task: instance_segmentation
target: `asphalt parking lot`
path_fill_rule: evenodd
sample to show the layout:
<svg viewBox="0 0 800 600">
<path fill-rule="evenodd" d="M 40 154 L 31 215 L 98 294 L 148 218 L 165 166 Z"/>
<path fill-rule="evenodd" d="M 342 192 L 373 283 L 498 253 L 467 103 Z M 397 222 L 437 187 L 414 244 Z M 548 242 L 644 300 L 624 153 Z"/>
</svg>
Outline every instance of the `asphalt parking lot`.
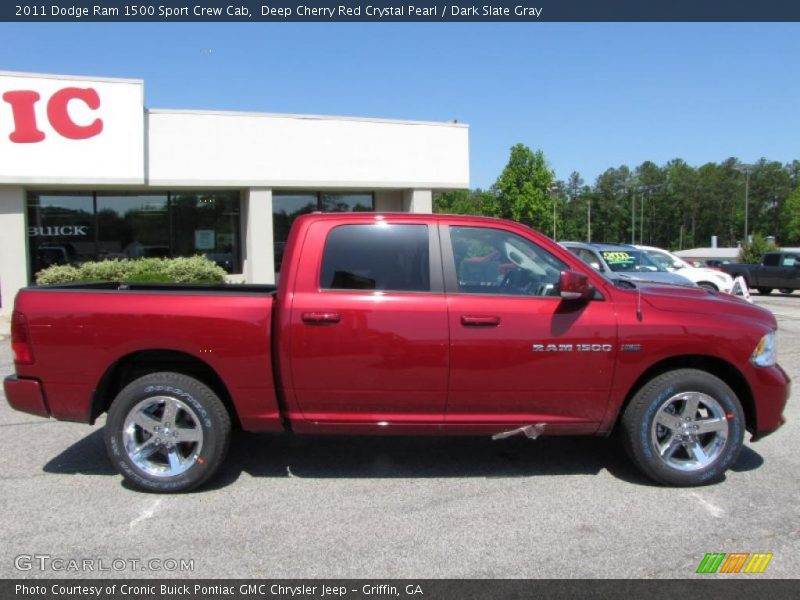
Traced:
<svg viewBox="0 0 800 600">
<path fill-rule="evenodd" d="M 102 441 L 102 421 L 93 427 L 42 419 L 12 411 L 0 397 L 0 505 L 0 575 L 4 577 L 277 577 L 474 578 L 599 577 L 603 578 L 696 577 L 695 570 L 706 552 L 769 552 L 775 555 L 762 577 L 800 578 L 800 451 L 800 411 L 795 390 L 786 411 L 787 423 L 778 433 L 746 447 L 724 482 L 704 488 L 670 489 L 650 484 L 632 467 L 615 439 L 511 439 L 495 442 L 487 439 L 401 438 L 303 438 L 237 433 L 223 473 L 210 488 L 189 495 L 157 496 L 130 490 L 110 466 Z M 779 360 L 796 382 L 800 377 L 800 293 L 754 299 L 774 312 L 780 324 Z M 33 555 L 92 560 L 107 567 L 122 558 L 126 567 L 100 572 L 40 570 L 41 559 L 17 559 Z M 193 568 L 185 571 L 143 571 L 130 560 L 193 560 Z M 8 337 L 0 340 L 0 375 L 12 372 Z"/>
</svg>

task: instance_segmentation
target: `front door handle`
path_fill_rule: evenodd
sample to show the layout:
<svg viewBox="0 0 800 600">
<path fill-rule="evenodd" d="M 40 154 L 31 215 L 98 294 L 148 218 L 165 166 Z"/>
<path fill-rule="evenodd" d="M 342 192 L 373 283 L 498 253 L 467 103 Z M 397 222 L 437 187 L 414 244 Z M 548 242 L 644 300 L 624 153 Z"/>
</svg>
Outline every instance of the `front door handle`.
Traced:
<svg viewBox="0 0 800 600">
<path fill-rule="evenodd" d="M 335 312 L 304 312 L 301 317 L 303 322 L 309 324 L 335 324 L 340 322 L 340 314 Z"/>
<path fill-rule="evenodd" d="M 461 315 L 461 321 L 462 325 L 466 326 L 489 327 L 496 327 L 500 324 L 501 320 L 499 316 L 489 315 Z"/>
</svg>

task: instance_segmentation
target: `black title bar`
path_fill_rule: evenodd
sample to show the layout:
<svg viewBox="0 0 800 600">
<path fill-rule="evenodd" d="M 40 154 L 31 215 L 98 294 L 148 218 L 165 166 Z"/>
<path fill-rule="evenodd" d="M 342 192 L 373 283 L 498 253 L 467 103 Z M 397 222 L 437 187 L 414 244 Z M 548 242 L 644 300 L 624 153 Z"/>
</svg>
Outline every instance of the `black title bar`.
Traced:
<svg viewBox="0 0 800 600">
<path fill-rule="evenodd" d="M 174 1 L 62 0 L 38 1 L 13 0 L 0 6 L 0 21 L 11 22 L 337 22 L 648 22 L 702 21 L 761 22 L 800 21 L 800 2 L 795 0 L 674 0 L 653 2 L 646 0 L 505 0 L 471 2 L 467 0 L 364 1 L 242 0 L 236 2 L 205 0 Z"/>
<path fill-rule="evenodd" d="M 774 600 L 796 597 L 797 580 L 764 580 L 745 576 L 732 579 L 697 577 L 680 580 L 380 580 L 331 579 L 278 580 L 210 579 L 203 580 L 85 579 L 56 579 L 0 580 L 0 596 L 5 600 L 313 600 L 492 600 L 510 599 L 529 600 L 540 598 L 600 600 L 605 598 L 653 596 L 668 598 L 715 600 L 750 599 L 768 594 Z"/>
</svg>

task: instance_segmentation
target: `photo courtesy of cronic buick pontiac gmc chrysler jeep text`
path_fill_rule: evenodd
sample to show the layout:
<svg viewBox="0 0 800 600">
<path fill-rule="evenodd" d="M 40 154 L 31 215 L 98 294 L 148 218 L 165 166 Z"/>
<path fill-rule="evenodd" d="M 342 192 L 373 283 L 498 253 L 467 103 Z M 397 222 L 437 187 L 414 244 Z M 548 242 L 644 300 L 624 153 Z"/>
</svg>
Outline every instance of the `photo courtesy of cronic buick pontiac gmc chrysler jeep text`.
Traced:
<svg viewBox="0 0 800 600">
<path fill-rule="evenodd" d="M 5 379 L 5 394 L 14 408 L 41 416 L 90 423 L 106 411 L 105 441 L 113 464 L 131 484 L 145 490 L 165 492 L 189 490 L 209 480 L 225 458 L 233 425 L 252 431 L 312 433 L 519 435 L 607 435 L 617 427 L 632 460 L 653 480 L 667 485 L 697 485 L 719 480 L 738 457 L 747 429 L 755 440 L 781 427 L 790 381 L 776 361 L 776 321 L 771 313 L 730 295 L 698 287 L 607 278 L 545 236 L 517 223 L 476 217 L 410 214 L 341 213 L 304 215 L 295 221 L 285 249 L 279 285 L 183 286 L 105 283 L 29 287 L 18 293 L 11 322 L 16 374 Z"/>
</svg>

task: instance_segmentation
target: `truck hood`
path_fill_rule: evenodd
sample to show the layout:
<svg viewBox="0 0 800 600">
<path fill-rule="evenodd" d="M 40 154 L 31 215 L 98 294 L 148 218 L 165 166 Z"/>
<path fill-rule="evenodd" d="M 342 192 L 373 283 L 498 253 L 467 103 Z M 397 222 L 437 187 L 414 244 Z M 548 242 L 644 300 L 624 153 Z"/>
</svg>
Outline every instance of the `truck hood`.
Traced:
<svg viewBox="0 0 800 600">
<path fill-rule="evenodd" d="M 651 283 L 636 283 L 642 295 L 642 301 L 659 310 L 674 312 L 682 312 L 712 315 L 716 317 L 725 316 L 745 319 L 759 323 L 771 329 L 777 329 L 777 323 L 773 314 L 768 310 L 749 303 L 743 299 L 733 295 L 711 291 L 697 287 L 662 285 Z"/>
</svg>

